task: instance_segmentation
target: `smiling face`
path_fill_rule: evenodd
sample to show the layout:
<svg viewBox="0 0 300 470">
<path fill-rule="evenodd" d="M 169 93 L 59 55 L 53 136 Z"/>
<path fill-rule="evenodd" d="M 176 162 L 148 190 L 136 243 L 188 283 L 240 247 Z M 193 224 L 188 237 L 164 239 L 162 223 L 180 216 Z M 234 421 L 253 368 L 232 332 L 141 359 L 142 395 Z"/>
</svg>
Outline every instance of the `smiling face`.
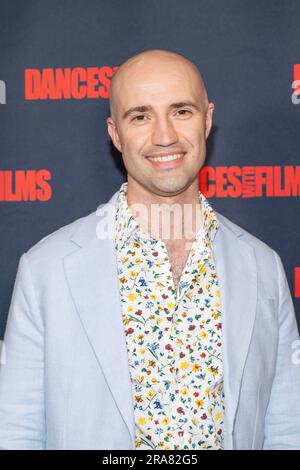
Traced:
<svg viewBox="0 0 300 470">
<path fill-rule="evenodd" d="M 206 92 L 200 75 L 195 66 L 182 57 L 172 53 L 153 52 L 142 54 L 120 67 L 111 91 L 111 116 L 107 119 L 108 131 L 113 143 L 122 154 L 124 165 L 128 174 L 128 190 L 137 195 L 138 191 L 147 192 L 151 195 L 173 197 L 185 192 L 193 185 L 197 193 L 199 185 L 198 181 L 199 171 L 205 162 L 206 142 L 212 123 L 213 103 L 208 103 Z"/>
</svg>

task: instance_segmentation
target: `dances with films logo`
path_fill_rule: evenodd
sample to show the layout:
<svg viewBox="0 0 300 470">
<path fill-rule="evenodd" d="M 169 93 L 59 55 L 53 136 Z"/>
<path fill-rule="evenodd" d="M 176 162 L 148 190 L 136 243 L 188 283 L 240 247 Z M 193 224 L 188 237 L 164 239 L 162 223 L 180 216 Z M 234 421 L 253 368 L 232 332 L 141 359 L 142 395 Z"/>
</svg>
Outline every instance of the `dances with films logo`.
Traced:
<svg viewBox="0 0 300 470">
<path fill-rule="evenodd" d="M 73 69 L 69 68 L 61 69 L 46 69 L 41 71 L 36 69 L 29 69 L 25 70 L 25 100 L 44 99 L 59 99 L 72 97 L 77 99 L 90 98 L 109 97 L 110 80 L 113 75 L 117 71 L 118 67 L 104 67 L 100 68 L 92 67 L 85 69 L 81 67 Z M 292 85 L 293 92 L 291 96 L 292 103 L 296 105 L 300 103 L 300 64 L 294 64 L 294 73 Z M 6 104 L 6 85 L 4 81 L 0 79 L 0 104 Z M 85 85 L 81 84 L 82 80 L 85 80 Z M 98 82 L 98 90 L 95 89 Z"/>
</svg>

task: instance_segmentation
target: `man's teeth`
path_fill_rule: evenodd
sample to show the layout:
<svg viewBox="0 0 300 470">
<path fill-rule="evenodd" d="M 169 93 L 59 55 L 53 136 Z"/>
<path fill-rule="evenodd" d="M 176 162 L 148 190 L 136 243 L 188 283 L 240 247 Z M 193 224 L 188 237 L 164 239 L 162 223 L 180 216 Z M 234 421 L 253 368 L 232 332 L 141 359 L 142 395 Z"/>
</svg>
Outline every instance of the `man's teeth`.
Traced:
<svg viewBox="0 0 300 470">
<path fill-rule="evenodd" d="M 148 157 L 150 160 L 154 161 L 158 161 L 162 162 L 166 161 L 170 161 L 178 159 L 184 155 L 183 153 L 179 153 L 181 154 L 176 154 L 160 157 Z"/>
</svg>

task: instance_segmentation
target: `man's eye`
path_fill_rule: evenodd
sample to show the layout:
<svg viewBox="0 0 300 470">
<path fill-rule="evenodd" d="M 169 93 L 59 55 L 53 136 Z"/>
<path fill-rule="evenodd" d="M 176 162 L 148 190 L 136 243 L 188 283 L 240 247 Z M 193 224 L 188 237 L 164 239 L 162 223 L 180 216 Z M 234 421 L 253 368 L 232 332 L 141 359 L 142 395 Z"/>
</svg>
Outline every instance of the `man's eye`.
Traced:
<svg viewBox="0 0 300 470">
<path fill-rule="evenodd" d="M 179 110 L 178 113 L 191 113 L 191 111 L 190 110 L 182 109 L 183 110 Z"/>
<path fill-rule="evenodd" d="M 138 118 L 143 118 L 146 116 L 142 115 L 138 115 L 132 118 L 134 119 L 131 120 L 136 120 L 140 121 L 144 119 L 140 119 Z"/>
</svg>

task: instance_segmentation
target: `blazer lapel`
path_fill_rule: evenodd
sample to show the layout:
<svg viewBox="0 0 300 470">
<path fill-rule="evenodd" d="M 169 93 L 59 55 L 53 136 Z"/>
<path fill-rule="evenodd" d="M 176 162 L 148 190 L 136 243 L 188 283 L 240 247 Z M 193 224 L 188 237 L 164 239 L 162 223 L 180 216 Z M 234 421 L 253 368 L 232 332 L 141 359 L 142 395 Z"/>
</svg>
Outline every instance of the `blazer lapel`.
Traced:
<svg viewBox="0 0 300 470">
<path fill-rule="evenodd" d="M 225 405 L 225 421 L 226 425 L 225 442 L 225 448 L 232 448 L 232 434 L 238 403 L 243 371 L 250 342 L 255 319 L 257 295 L 257 273 L 256 262 L 253 247 L 245 241 L 242 230 L 235 225 L 228 223 L 227 219 L 215 211 L 220 226 L 215 237 L 213 247 L 214 257 L 220 286 L 221 308 L 222 315 L 223 359 Z"/>
<path fill-rule="evenodd" d="M 94 213 L 86 223 L 81 225 L 72 237 L 72 241 L 81 247 L 64 258 L 65 275 L 78 313 L 83 327 L 96 356 L 116 404 L 126 424 L 134 447 L 134 413 L 126 341 L 122 320 L 117 271 L 117 264 L 115 256 L 114 240 L 110 238 L 99 240 L 96 235 L 97 225 L 103 221 Z M 109 212 L 109 225 L 113 224 L 113 213 Z M 113 201 L 114 195 L 109 202 Z"/>
<path fill-rule="evenodd" d="M 65 273 L 74 302 L 85 332 L 93 349 L 111 392 L 130 433 L 134 449 L 134 413 L 126 341 L 122 319 L 114 241 L 113 237 L 114 215 L 114 206 L 117 196 L 118 190 L 106 204 L 99 206 L 97 211 L 86 218 L 75 231 L 71 240 L 80 248 L 64 258 Z M 255 257 L 252 246 L 244 240 L 242 231 L 215 210 L 216 216 L 220 225 L 213 242 L 213 252 L 219 281 L 222 318 L 223 358 L 225 406 L 225 449 L 232 449 L 232 434 L 239 396 L 244 366 L 250 342 L 255 317 L 257 294 L 257 278 Z"/>
</svg>

